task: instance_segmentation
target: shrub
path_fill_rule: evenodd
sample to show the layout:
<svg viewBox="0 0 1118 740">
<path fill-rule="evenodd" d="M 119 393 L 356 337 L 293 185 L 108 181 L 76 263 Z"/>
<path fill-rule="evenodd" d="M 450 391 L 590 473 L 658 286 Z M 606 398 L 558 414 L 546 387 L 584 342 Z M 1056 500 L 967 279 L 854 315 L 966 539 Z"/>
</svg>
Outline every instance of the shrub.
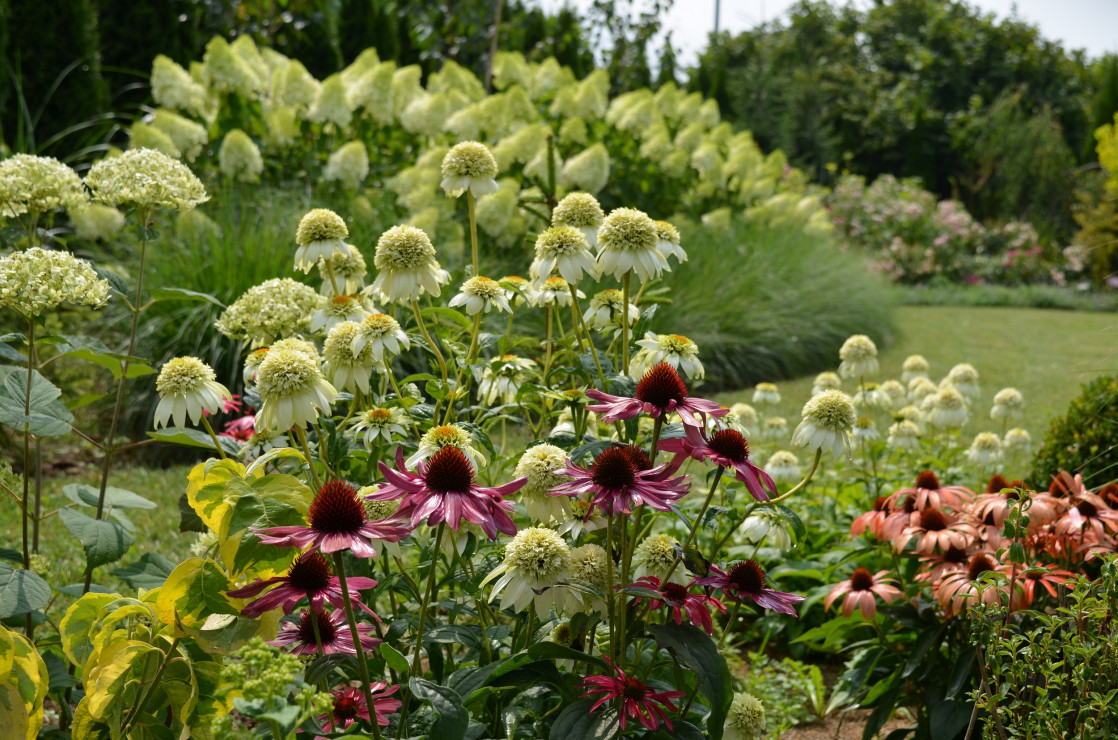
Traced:
<svg viewBox="0 0 1118 740">
<path fill-rule="evenodd" d="M 1081 394 L 1071 402 L 1065 414 L 1052 420 L 1047 434 L 1034 459 L 1032 478 L 1039 486 L 1063 470 L 1083 474 L 1086 485 L 1097 487 L 1118 477 L 1118 375 L 1102 376 L 1084 385 Z"/>
</svg>

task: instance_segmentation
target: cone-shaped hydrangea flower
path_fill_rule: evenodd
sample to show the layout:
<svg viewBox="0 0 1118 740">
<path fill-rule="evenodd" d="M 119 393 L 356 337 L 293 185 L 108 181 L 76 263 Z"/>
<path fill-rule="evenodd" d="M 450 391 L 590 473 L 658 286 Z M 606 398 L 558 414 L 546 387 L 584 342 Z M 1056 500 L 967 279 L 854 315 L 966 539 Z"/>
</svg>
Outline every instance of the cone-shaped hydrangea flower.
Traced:
<svg viewBox="0 0 1118 740">
<path fill-rule="evenodd" d="M 765 736 L 766 723 L 765 716 L 765 711 L 761 701 L 747 692 L 736 692 L 724 725 L 723 740 L 762 740 Z"/>
<path fill-rule="evenodd" d="M 589 494 L 593 505 L 610 515 L 631 514 L 634 506 L 647 505 L 659 511 L 670 511 L 670 506 L 689 492 L 687 476 L 671 477 L 677 468 L 674 464 L 662 464 L 654 468 L 644 467 L 629 448 L 615 447 L 604 450 L 587 469 L 568 461 L 567 466 L 555 471 L 559 475 L 569 476 L 572 480 L 554 488 L 549 495 L 562 495 L 580 497 Z"/>
<path fill-rule="evenodd" d="M 268 642 L 269 645 L 280 647 L 289 646 L 292 653 L 301 656 L 312 657 L 317 654 L 316 632 L 312 619 L 316 620 L 318 624 L 317 634 L 321 638 L 323 654 L 328 655 L 334 654 L 357 655 L 351 631 L 346 624 L 346 617 L 343 610 L 337 609 L 328 614 L 322 611 L 304 610 L 298 621 L 288 621 L 283 623 L 276 639 Z M 383 641 L 371 634 L 374 629 L 373 624 L 359 623 L 357 627 L 363 652 L 374 651 Z"/>
<path fill-rule="evenodd" d="M 792 440 L 793 444 L 813 450 L 830 450 L 836 458 L 850 446 L 856 415 L 852 401 L 846 394 L 836 390 L 829 390 L 813 397 L 804 406 L 802 412 L 803 419 L 794 432 Z"/>
<path fill-rule="evenodd" d="M 580 192 L 576 192 L 566 195 L 556 206 L 552 215 L 552 226 L 567 226 L 575 228 L 582 232 L 591 246 L 597 246 L 597 238 L 598 230 L 605 219 L 605 215 L 597 199 L 591 194 Z"/>
<path fill-rule="evenodd" d="M 285 431 L 294 426 L 303 428 L 318 418 L 319 412 L 328 412 L 337 394 L 336 389 L 325 380 L 315 359 L 293 349 L 273 349 L 267 353 L 256 372 L 256 386 L 262 400 L 262 407 L 256 416 L 256 428 L 276 431 Z"/>
<path fill-rule="evenodd" d="M 92 192 L 95 200 L 114 206 L 132 203 L 141 208 L 160 207 L 186 211 L 209 199 L 201 182 L 185 165 L 160 152 L 150 149 L 131 149 L 120 155 L 100 160 L 91 167 L 84 181 Z"/>
<path fill-rule="evenodd" d="M 497 578 L 489 596 L 490 603 L 501 594 L 501 609 L 510 608 L 520 613 L 533 601 L 537 614 L 548 614 L 553 608 L 560 613 L 576 611 L 582 604 L 575 592 L 556 584 L 568 577 L 571 563 L 569 545 L 553 530 L 540 527 L 529 527 L 518 532 L 506 547 L 503 561 L 481 581 L 481 587 Z"/>
<path fill-rule="evenodd" d="M 449 281 L 449 276 L 434 258 L 435 250 L 427 234 L 420 229 L 402 224 L 392 228 L 382 234 L 378 241 L 373 264 L 380 271 L 371 287 L 389 302 L 407 302 L 417 299 L 425 292 L 435 296 L 440 294 L 442 285 Z"/>
<path fill-rule="evenodd" d="M 737 479 L 745 484 L 752 496 L 758 501 L 765 501 L 769 499 L 766 489 L 775 497 L 777 493 L 775 483 L 768 473 L 753 463 L 749 458 L 749 444 L 741 433 L 732 429 L 722 429 L 716 431 L 708 437 L 697 426 L 685 425 L 685 437 L 665 439 L 659 442 L 659 449 L 701 461 L 708 460 L 719 466 L 732 469 Z"/>
<path fill-rule="evenodd" d="M 99 308 L 108 300 L 109 284 L 99 277 L 88 262 L 75 258 L 67 252 L 32 247 L 0 258 L 0 308 L 11 308 L 28 318 L 39 316 L 64 304 L 85 305 Z"/>
<path fill-rule="evenodd" d="M 317 208 L 308 212 L 301 220 L 297 228 L 296 239 L 298 247 L 295 256 L 295 267 L 307 273 L 317 265 L 320 259 L 331 259 L 335 253 L 348 254 L 349 246 L 343 241 L 350 234 L 343 219 L 331 209 Z"/>
<path fill-rule="evenodd" d="M 352 341 L 351 350 L 355 353 L 362 353 L 367 347 L 377 362 L 381 362 L 400 353 L 402 349 L 410 349 L 410 341 L 400 325 L 394 318 L 385 314 L 377 313 L 368 316 L 362 321 Z"/>
<path fill-rule="evenodd" d="M 845 341 L 839 352 L 841 361 L 839 369 L 839 374 L 844 377 L 855 378 L 859 379 L 876 375 L 879 370 L 876 345 L 868 336 L 859 334 L 850 337 Z"/>
<path fill-rule="evenodd" d="M 204 412 L 215 414 L 224 410 L 224 400 L 232 398 L 230 391 L 216 381 L 215 373 L 208 365 L 197 358 L 188 356 L 172 359 L 163 366 L 156 382 L 156 386 L 160 399 L 155 411 L 154 425 L 156 429 L 167 425 L 168 421 L 173 419 L 175 427 L 185 427 L 188 416 L 192 423 L 198 423 Z"/>
<path fill-rule="evenodd" d="M 706 372 L 698 358 L 699 350 L 698 346 L 686 336 L 675 334 L 656 334 L 652 332 L 646 332 L 645 337 L 635 343 L 642 348 L 632 357 L 629 372 L 632 377 L 641 376 L 654 366 L 662 362 L 666 362 L 678 371 L 684 372 L 689 379 L 702 379 Z"/>
<path fill-rule="evenodd" d="M 332 573 L 328 560 L 314 549 L 297 555 L 285 575 L 266 579 L 258 579 L 239 589 L 226 592 L 229 597 L 239 599 L 257 598 L 241 610 L 245 617 L 256 618 L 273 609 L 281 608 L 284 614 L 290 614 L 298 602 L 307 597 L 313 610 L 322 612 L 327 602 L 338 609 L 344 609 L 344 601 L 339 578 Z M 371 578 L 349 576 L 347 581 L 351 602 L 371 614 L 371 610 L 362 602 L 358 591 L 373 588 L 379 584 Z"/>
<path fill-rule="evenodd" d="M 681 246 L 681 239 L 679 231 L 669 222 L 658 220 L 654 222 L 658 237 L 657 248 L 665 258 L 673 257 L 680 263 L 687 261 L 688 256 Z"/>
<path fill-rule="evenodd" d="M 515 506 L 504 498 L 518 490 L 527 482 L 523 477 L 497 487 L 483 487 L 476 484 L 474 469 L 469 460 L 461 450 L 453 446 L 446 446 L 418 465 L 418 473 L 407 472 L 401 447 L 397 451 L 395 470 L 382 461 L 379 467 L 387 482 L 376 492 L 367 495 L 367 500 L 376 501 L 402 499 L 399 512 L 401 516 L 410 516 L 413 527 L 424 521 L 431 527 L 444 522 L 456 531 L 466 522 L 479 525 L 491 540 L 495 540 L 498 532 L 513 535 L 517 530 L 509 514 Z"/>
<path fill-rule="evenodd" d="M 593 675 L 582 680 L 578 686 L 587 689 L 583 697 L 601 696 L 589 711 L 595 711 L 604 704 L 615 701 L 620 701 L 619 726 L 623 732 L 629 719 L 635 718 L 649 731 L 656 731 L 663 722 L 670 731 L 674 729 L 668 715 L 679 711 L 671 700 L 687 696 L 683 691 L 655 691 L 637 678 L 629 676 L 606 656 L 604 659 L 611 670 L 611 675 Z"/>
<path fill-rule="evenodd" d="M 561 277 L 569 283 L 576 284 L 582 279 L 584 273 L 597 280 L 597 265 L 584 235 L 579 229 L 569 226 L 555 226 L 540 233 L 535 244 L 535 258 L 530 268 L 530 274 L 538 285 L 549 278 L 553 272 L 558 272 Z"/>
<path fill-rule="evenodd" d="M 475 276 L 465 281 L 462 285 L 459 293 L 452 298 L 448 305 L 452 307 L 464 306 L 467 314 L 472 316 L 483 312 L 487 312 L 495 308 L 500 311 L 512 312 L 504 290 L 498 282 L 483 276 Z"/>
<path fill-rule="evenodd" d="M 485 145 L 475 141 L 460 142 L 450 149 L 444 157 L 441 166 L 442 180 L 440 184 L 448 197 L 457 198 L 469 190 L 474 197 L 495 193 L 499 188 L 496 178 L 498 173 L 498 165 L 490 150 Z"/>
<path fill-rule="evenodd" d="M 610 395 L 594 389 L 587 389 L 586 395 L 599 403 L 587 407 L 591 411 L 602 414 L 601 421 L 608 422 L 630 419 L 643 412 L 655 418 L 677 411 L 685 425 L 703 426 L 704 422 L 695 417 L 720 417 L 726 415 L 729 410 L 711 401 L 688 396 L 686 386 L 674 368 L 666 363 L 660 363 L 649 370 L 637 384 L 634 397 L 622 397 Z"/>
<path fill-rule="evenodd" d="M 334 326 L 330 331 L 324 344 L 324 358 L 323 371 L 335 387 L 353 392 L 358 389 L 368 395 L 371 391 L 370 380 L 375 361 L 370 346 L 366 345 L 357 354 L 352 351 L 354 340 L 361 326 L 353 321 L 345 321 Z"/>
<path fill-rule="evenodd" d="M 332 480 L 321 487 L 310 507 L 308 514 L 308 526 L 283 526 L 267 528 L 250 528 L 263 543 L 286 547 L 311 548 L 327 554 L 347 550 L 357 557 L 375 557 L 377 552 L 369 540 L 397 541 L 407 536 L 412 528 L 397 519 L 370 521 L 364 503 L 360 500 L 354 487 L 344 480 Z"/>
<path fill-rule="evenodd" d="M 630 208 L 617 208 L 605 218 L 598 232 L 599 252 L 599 264 L 602 273 L 612 275 L 619 280 L 629 271 L 633 271 L 642 282 L 659 275 L 669 267 L 666 260 L 657 248 L 659 237 L 654 223 L 645 212 Z"/>
<path fill-rule="evenodd" d="M 369 173 L 369 159 L 368 152 L 364 143 L 360 141 L 352 141 L 343 145 L 329 156 L 326 166 L 323 170 L 321 180 L 325 182 L 338 182 L 342 187 L 352 191 L 359 187 Z"/>
<path fill-rule="evenodd" d="M 219 165 L 223 174 L 233 180 L 241 182 L 256 182 L 264 168 L 263 160 L 259 149 L 253 140 L 242 130 L 234 128 L 225 135 L 219 150 Z"/>
<path fill-rule="evenodd" d="M 702 585 L 721 589 L 725 597 L 736 601 L 751 600 L 759 606 L 793 616 L 797 616 L 793 605 L 803 601 L 805 597 L 794 594 L 776 591 L 767 585 L 765 573 L 761 566 L 751 559 L 733 564 L 727 572 L 715 565 L 711 565 L 709 576 L 693 580 L 693 585 Z"/>
</svg>

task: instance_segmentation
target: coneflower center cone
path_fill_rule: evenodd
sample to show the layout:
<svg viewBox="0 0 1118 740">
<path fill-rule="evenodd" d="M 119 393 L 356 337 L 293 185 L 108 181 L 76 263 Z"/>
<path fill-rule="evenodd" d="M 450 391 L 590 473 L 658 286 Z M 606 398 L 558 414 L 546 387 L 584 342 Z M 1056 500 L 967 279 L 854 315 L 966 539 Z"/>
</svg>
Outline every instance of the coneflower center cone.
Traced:
<svg viewBox="0 0 1118 740">
<path fill-rule="evenodd" d="M 432 490 L 444 492 L 452 491 L 457 492 L 466 492 L 473 481 L 473 470 L 468 459 L 463 452 L 456 447 L 445 446 L 428 459 L 425 481 L 426 485 Z"/>
<path fill-rule="evenodd" d="M 652 465 L 649 455 L 640 446 L 631 444 L 621 448 L 625 453 L 637 471 L 643 471 L 651 469 Z"/>
<path fill-rule="evenodd" d="M 326 589 L 330 584 L 331 571 L 327 560 L 316 551 L 299 554 L 292 564 L 287 574 L 290 586 L 304 592 L 318 592 Z"/>
<path fill-rule="evenodd" d="M 859 591 L 863 591 L 870 590 L 874 584 L 873 576 L 866 568 L 857 568 L 853 573 L 850 580 L 852 590 Z"/>
<path fill-rule="evenodd" d="M 627 677 L 624 681 L 620 692 L 621 696 L 627 699 L 640 700 L 644 699 L 647 693 L 647 688 L 638 678 Z"/>
<path fill-rule="evenodd" d="M 733 565 L 728 573 L 728 581 L 740 590 L 749 593 L 761 593 L 765 585 L 765 573 L 761 566 L 751 559 Z"/>
<path fill-rule="evenodd" d="M 670 582 L 662 585 L 660 591 L 669 599 L 676 602 L 683 602 L 689 594 L 687 587 L 676 583 Z"/>
<path fill-rule="evenodd" d="M 916 487 L 928 490 L 936 490 L 940 488 L 940 483 L 937 476 L 931 471 L 925 470 L 918 475 L 916 481 Z"/>
<path fill-rule="evenodd" d="M 662 362 L 656 365 L 645 374 L 636 386 L 635 397 L 641 401 L 662 409 L 667 408 L 670 402 L 675 401 L 677 405 L 683 403 L 687 395 L 687 388 L 675 369 L 671 365 Z"/>
<path fill-rule="evenodd" d="M 945 517 L 941 511 L 933 508 L 928 508 L 921 514 L 920 521 L 922 527 L 928 531 L 940 531 L 947 528 L 947 522 Z"/>
<path fill-rule="evenodd" d="M 595 461 L 591 469 L 591 477 L 595 485 L 608 490 L 623 489 L 633 485 L 636 480 L 636 467 L 624 448 L 609 448 L 602 452 Z"/>
<path fill-rule="evenodd" d="M 333 713 L 336 720 L 354 720 L 358 715 L 358 705 L 355 697 L 349 694 L 335 697 Z"/>
<path fill-rule="evenodd" d="M 712 435 L 708 443 L 712 449 L 734 462 L 743 462 L 748 459 L 749 451 L 748 443 L 742 434 L 735 430 L 729 429 L 722 429 Z"/>
<path fill-rule="evenodd" d="M 304 644 L 311 645 L 317 644 L 314 626 L 311 619 L 317 619 L 320 637 L 323 645 L 332 644 L 336 637 L 337 633 L 334 625 L 325 613 L 312 610 L 307 610 L 301 615 L 298 631 L 299 638 Z"/>
<path fill-rule="evenodd" d="M 356 489 L 347 482 L 340 480 L 333 480 L 323 486 L 311 505 L 308 516 L 310 527 L 318 532 L 333 533 L 343 533 L 356 532 L 366 521 L 366 513 L 363 504 L 358 500 Z"/>
<path fill-rule="evenodd" d="M 1081 515 L 1089 518 L 1098 516 L 1098 508 L 1092 503 L 1088 501 L 1081 501 L 1075 506 Z"/>
<path fill-rule="evenodd" d="M 982 573 L 994 570 L 994 563 L 986 555 L 979 553 L 971 559 L 968 569 L 968 579 L 972 581 L 977 580 Z"/>
</svg>

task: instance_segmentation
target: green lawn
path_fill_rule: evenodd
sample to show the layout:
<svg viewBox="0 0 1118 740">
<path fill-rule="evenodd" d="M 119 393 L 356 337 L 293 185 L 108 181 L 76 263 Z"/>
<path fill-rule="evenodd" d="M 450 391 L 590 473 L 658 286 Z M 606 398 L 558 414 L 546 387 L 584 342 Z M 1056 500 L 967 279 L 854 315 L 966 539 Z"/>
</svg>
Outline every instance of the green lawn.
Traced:
<svg viewBox="0 0 1118 740">
<path fill-rule="evenodd" d="M 1023 393 L 1026 403 L 1024 425 L 1038 443 L 1051 417 L 1062 412 L 1082 384 L 1099 375 L 1118 372 L 1118 314 L 1059 311 L 1039 309 L 908 306 L 895 309 L 895 340 L 879 354 L 882 372 L 879 380 L 899 377 L 904 359 L 911 354 L 923 354 L 930 364 L 932 380 L 940 380 L 956 363 L 969 362 L 979 371 L 984 400 L 967 429 L 972 432 L 995 428 L 986 415 L 993 395 L 1003 387 L 1016 387 Z M 778 384 L 783 399 L 776 413 L 785 416 L 793 429 L 799 418 L 799 412 L 810 393 L 814 374 Z M 717 400 L 724 404 L 751 400 L 751 389 L 717 395 Z"/>
</svg>

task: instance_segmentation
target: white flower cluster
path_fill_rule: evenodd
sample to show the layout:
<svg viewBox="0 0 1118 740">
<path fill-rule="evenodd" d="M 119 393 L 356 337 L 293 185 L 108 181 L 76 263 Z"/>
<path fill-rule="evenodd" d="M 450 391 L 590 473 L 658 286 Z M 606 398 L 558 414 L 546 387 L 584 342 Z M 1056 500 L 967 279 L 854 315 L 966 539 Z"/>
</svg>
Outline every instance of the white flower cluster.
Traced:
<svg viewBox="0 0 1118 740">
<path fill-rule="evenodd" d="M 177 210 L 189 210 L 209 199 L 200 180 L 183 164 L 160 152 L 149 149 L 132 149 L 118 156 L 103 159 L 92 166 L 85 179 L 85 183 L 91 190 L 95 200 L 114 206 L 133 204 L 142 209 L 159 207 Z"/>
<path fill-rule="evenodd" d="M 314 289 L 289 278 L 278 278 L 269 280 L 248 290 L 224 311 L 214 324 L 220 332 L 231 339 L 249 339 L 253 348 L 269 345 L 278 337 L 308 332 L 311 318 L 323 299 Z"/>
<path fill-rule="evenodd" d="M 36 214 L 45 214 L 61 208 L 73 209 L 85 203 L 87 199 L 80 177 L 70 168 L 54 158 L 23 154 L 16 154 L 0 162 L 0 216 L 11 218 L 30 212 Z"/>
<path fill-rule="evenodd" d="M 11 308 L 29 318 L 41 315 L 64 304 L 85 305 L 99 308 L 108 300 L 109 287 L 106 281 L 98 277 L 88 262 L 76 258 L 66 252 L 49 250 L 34 247 L 21 252 L 15 252 L 0 259 L 0 307 Z"/>
</svg>

